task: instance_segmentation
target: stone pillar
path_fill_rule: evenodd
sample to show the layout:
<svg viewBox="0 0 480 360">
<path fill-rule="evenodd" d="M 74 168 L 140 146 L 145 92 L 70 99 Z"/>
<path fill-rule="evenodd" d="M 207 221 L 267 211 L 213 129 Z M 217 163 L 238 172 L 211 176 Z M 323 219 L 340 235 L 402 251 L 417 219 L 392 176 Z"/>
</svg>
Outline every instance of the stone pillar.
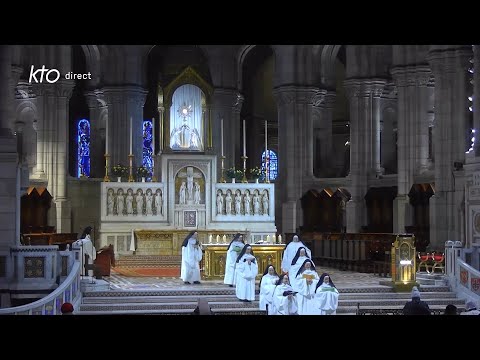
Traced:
<svg viewBox="0 0 480 360">
<path fill-rule="evenodd" d="M 315 177 L 328 177 L 333 176 L 332 170 L 335 171 L 332 167 L 332 125 L 334 105 L 335 105 L 336 93 L 323 90 L 318 92 L 315 98 L 321 101 L 314 101 L 312 115 L 313 122 L 314 154 L 313 159 Z"/>
<path fill-rule="evenodd" d="M 236 90 L 220 88 L 215 88 L 212 100 L 212 131 L 214 152 L 218 157 L 217 163 L 218 167 L 217 171 L 218 181 L 221 177 L 221 119 L 223 119 L 224 135 L 224 154 L 225 158 L 224 167 L 227 169 L 234 166 L 236 162 L 241 163 L 240 158 L 242 155 L 242 150 L 240 144 L 242 131 L 240 117 L 241 108 L 244 100 L 243 96 Z"/>
<path fill-rule="evenodd" d="M 105 149 L 104 145 L 105 131 L 105 123 L 102 122 L 102 114 L 101 103 L 98 101 L 97 96 L 94 92 L 86 93 L 86 98 L 89 109 L 90 117 L 90 178 L 103 178 L 105 174 Z"/>
<path fill-rule="evenodd" d="M 130 134 L 130 118 L 133 118 L 132 130 L 133 134 L 132 139 L 133 140 L 132 151 L 134 156 L 133 163 L 134 167 L 142 165 L 143 141 L 143 107 L 145 102 L 147 91 L 138 86 L 116 86 L 114 87 L 104 87 L 103 91 L 108 108 L 109 130 L 109 143 L 110 165 L 113 166 L 119 163 L 129 166 Z"/>
<path fill-rule="evenodd" d="M 299 199 L 302 195 L 304 177 L 312 175 L 313 165 L 312 157 L 308 155 L 308 149 L 313 145 L 313 130 L 311 118 L 313 97 L 318 93 L 318 89 L 312 87 L 282 86 L 274 89 L 273 94 L 278 106 L 279 166 L 279 176 L 277 182 L 276 192 L 279 196 L 276 202 L 281 204 L 281 211 L 276 211 L 276 214 L 281 214 L 280 219 L 277 219 L 277 224 L 281 224 L 281 232 L 288 233 L 296 232 L 298 227 L 303 223 L 302 211 Z M 310 138 L 311 142 L 304 140 Z"/>
<path fill-rule="evenodd" d="M 379 113 L 379 101 L 374 104 L 373 99 L 381 96 L 381 92 L 386 82 L 381 79 L 348 79 L 344 81 L 346 92 L 350 105 L 350 172 L 351 186 L 350 188 L 351 198 L 347 205 L 347 232 L 359 232 L 361 228 L 366 222 L 366 210 L 364 198 L 368 188 L 368 174 L 376 174 L 377 167 L 379 167 L 379 156 L 375 153 L 380 150 L 379 145 L 380 118 Z"/>
<path fill-rule="evenodd" d="M 0 45 L 0 80 L 0 115 L 0 219 L 0 252 L 4 255 L 9 253 L 10 247 L 16 245 L 17 223 L 16 219 L 17 213 L 17 197 L 19 196 L 17 186 L 18 177 L 17 168 L 18 157 L 17 152 L 17 142 L 10 129 L 11 119 L 11 107 L 13 100 L 10 84 L 11 75 L 11 45 Z"/>
<path fill-rule="evenodd" d="M 474 45 L 473 49 L 474 53 L 474 59 L 473 90 L 474 94 L 473 101 L 473 106 L 474 128 L 476 131 L 475 135 L 476 139 L 474 146 L 474 150 L 475 156 L 480 156 L 480 45 Z"/>
<path fill-rule="evenodd" d="M 381 126 L 380 122 L 381 118 L 381 104 L 383 100 L 381 97 L 386 83 L 385 81 L 377 81 L 371 85 L 373 85 L 371 93 L 371 107 L 372 115 L 371 113 L 372 123 L 373 141 L 372 145 L 373 145 L 372 153 L 373 157 L 373 172 L 377 177 L 383 174 L 384 170 L 381 165 Z"/>
<path fill-rule="evenodd" d="M 434 140 L 437 145 L 435 149 L 435 194 L 430 200 L 430 246 L 434 249 L 441 249 L 446 240 L 460 240 L 461 232 L 460 213 L 456 210 L 461 207 L 464 191 L 463 171 L 457 171 L 454 167 L 454 162 L 465 163 L 466 128 L 468 116 L 467 88 L 469 60 L 472 55 L 471 47 L 459 47 L 455 49 L 451 49 L 432 51 L 428 54 L 428 59 L 435 77 L 435 135 Z"/>
</svg>

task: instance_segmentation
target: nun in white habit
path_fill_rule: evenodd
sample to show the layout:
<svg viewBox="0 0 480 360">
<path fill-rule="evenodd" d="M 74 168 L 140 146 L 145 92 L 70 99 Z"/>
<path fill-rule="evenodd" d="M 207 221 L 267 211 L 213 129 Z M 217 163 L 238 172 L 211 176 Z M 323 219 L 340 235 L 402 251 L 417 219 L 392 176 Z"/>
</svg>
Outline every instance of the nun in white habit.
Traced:
<svg viewBox="0 0 480 360">
<path fill-rule="evenodd" d="M 273 300 L 273 295 L 276 285 L 279 279 L 279 277 L 273 265 L 268 265 L 261 279 L 260 284 L 259 306 L 260 310 L 268 311 L 267 312 L 268 315 L 271 315 L 273 308 L 272 304 Z"/>
<path fill-rule="evenodd" d="M 330 277 L 329 273 L 323 273 L 318 281 L 317 286 L 315 292 L 315 306 L 318 315 L 335 315 L 338 305 L 338 301 L 339 293 Z"/>
<path fill-rule="evenodd" d="M 289 271 L 290 283 L 294 290 L 298 292 L 298 288 L 296 280 L 296 276 L 298 272 L 306 260 L 311 260 L 310 255 L 309 257 L 308 253 L 304 247 L 300 247 L 297 251 L 297 252 L 291 263 L 291 266 Z M 313 261 L 312 264 L 314 265 Z"/>
<path fill-rule="evenodd" d="M 298 290 L 297 300 L 298 302 L 298 311 L 299 315 L 314 315 L 319 313 L 315 308 L 315 291 L 319 278 L 314 265 L 310 259 L 306 259 L 299 270 L 296 275 L 295 279 L 295 283 Z"/>
<path fill-rule="evenodd" d="M 199 264 L 202 259 L 202 254 L 201 245 L 197 239 L 197 231 L 192 231 L 185 239 L 182 244 L 182 251 L 181 274 L 181 278 L 185 284 L 200 284 L 200 264 Z"/>
<path fill-rule="evenodd" d="M 226 256 L 225 270 L 224 283 L 232 287 L 235 285 L 235 267 L 237 258 L 239 254 L 242 250 L 245 245 L 243 239 L 243 235 L 238 232 L 228 246 Z"/>
<path fill-rule="evenodd" d="M 311 258 L 311 252 L 305 244 L 301 241 L 297 235 L 294 235 L 292 240 L 286 247 L 283 253 L 281 267 L 283 272 L 285 273 L 289 272 L 292 261 L 300 247 L 304 247 L 306 250 L 309 258 Z"/>
<path fill-rule="evenodd" d="M 258 273 L 258 267 L 257 262 L 254 256 L 252 248 L 250 245 L 245 245 L 240 253 L 237 258 L 235 267 L 236 281 L 236 297 L 242 301 L 250 302 L 255 300 L 255 278 Z"/>
<path fill-rule="evenodd" d="M 298 310 L 297 295 L 293 290 L 289 283 L 289 279 L 288 274 L 282 274 L 280 277 L 274 292 L 273 299 L 273 308 L 272 315 L 298 315 Z"/>
</svg>

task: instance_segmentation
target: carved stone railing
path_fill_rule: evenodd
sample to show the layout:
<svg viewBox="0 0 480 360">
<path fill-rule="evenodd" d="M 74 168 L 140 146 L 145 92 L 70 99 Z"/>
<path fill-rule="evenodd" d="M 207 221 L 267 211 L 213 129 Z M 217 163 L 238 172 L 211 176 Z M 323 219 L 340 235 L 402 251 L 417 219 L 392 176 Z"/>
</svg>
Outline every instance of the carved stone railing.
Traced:
<svg viewBox="0 0 480 360">
<path fill-rule="evenodd" d="M 131 182 L 101 182 L 101 218 L 103 222 L 132 222 L 139 221 L 140 216 L 142 222 L 158 222 L 166 219 L 167 215 L 167 198 L 164 183 L 154 182 L 141 183 Z"/>
<path fill-rule="evenodd" d="M 212 201 L 212 220 L 220 222 L 241 222 L 245 221 L 266 222 L 271 222 L 275 220 L 275 207 L 274 203 L 275 197 L 274 188 L 274 184 L 240 183 L 216 183 Z"/>
<path fill-rule="evenodd" d="M 74 308 L 78 307 L 81 299 L 80 284 L 80 271 L 79 252 L 75 251 L 71 253 L 75 256 L 74 262 L 69 274 L 64 281 L 52 293 L 39 300 L 26 305 L 0 309 L 0 315 L 61 315 L 61 305 L 65 302 L 69 302 L 73 304 Z"/>
</svg>

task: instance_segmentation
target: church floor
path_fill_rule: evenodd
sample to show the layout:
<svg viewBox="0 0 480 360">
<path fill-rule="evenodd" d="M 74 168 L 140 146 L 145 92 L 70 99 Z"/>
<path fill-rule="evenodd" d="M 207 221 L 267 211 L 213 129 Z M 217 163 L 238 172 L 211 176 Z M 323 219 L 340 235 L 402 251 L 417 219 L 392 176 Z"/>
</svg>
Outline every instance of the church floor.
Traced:
<svg viewBox="0 0 480 360">
<path fill-rule="evenodd" d="M 109 283 L 112 290 L 117 289 L 153 290 L 162 289 L 169 289 L 188 290 L 194 288 L 200 288 L 204 290 L 211 288 L 223 288 L 227 286 L 223 283 L 223 279 L 211 280 L 202 280 L 201 284 L 191 285 L 186 285 L 179 277 L 134 277 L 121 275 L 112 271 L 111 277 L 103 277 Z M 322 268 L 322 272 L 328 272 L 336 286 L 339 290 L 347 288 L 376 287 L 384 288 L 385 286 L 378 284 L 381 281 L 386 279 L 373 274 L 361 273 L 328 268 Z"/>
</svg>

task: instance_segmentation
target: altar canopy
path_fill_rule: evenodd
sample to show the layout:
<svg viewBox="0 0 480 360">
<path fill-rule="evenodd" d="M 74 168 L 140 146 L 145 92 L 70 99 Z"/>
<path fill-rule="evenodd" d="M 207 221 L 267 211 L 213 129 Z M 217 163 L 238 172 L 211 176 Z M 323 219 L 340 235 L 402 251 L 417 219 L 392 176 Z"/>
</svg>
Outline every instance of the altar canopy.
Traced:
<svg viewBox="0 0 480 360">
<path fill-rule="evenodd" d="M 172 104 L 170 110 L 170 146 L 172 150 L 193 151 L 203 151 L 204 147 L 203 140 L 204 132 L 203 109 L 202 105 L 205 97 L 201 89 L 195 85 L 185 84 L 176 89 L 172 97 Z"/>
</svg>

